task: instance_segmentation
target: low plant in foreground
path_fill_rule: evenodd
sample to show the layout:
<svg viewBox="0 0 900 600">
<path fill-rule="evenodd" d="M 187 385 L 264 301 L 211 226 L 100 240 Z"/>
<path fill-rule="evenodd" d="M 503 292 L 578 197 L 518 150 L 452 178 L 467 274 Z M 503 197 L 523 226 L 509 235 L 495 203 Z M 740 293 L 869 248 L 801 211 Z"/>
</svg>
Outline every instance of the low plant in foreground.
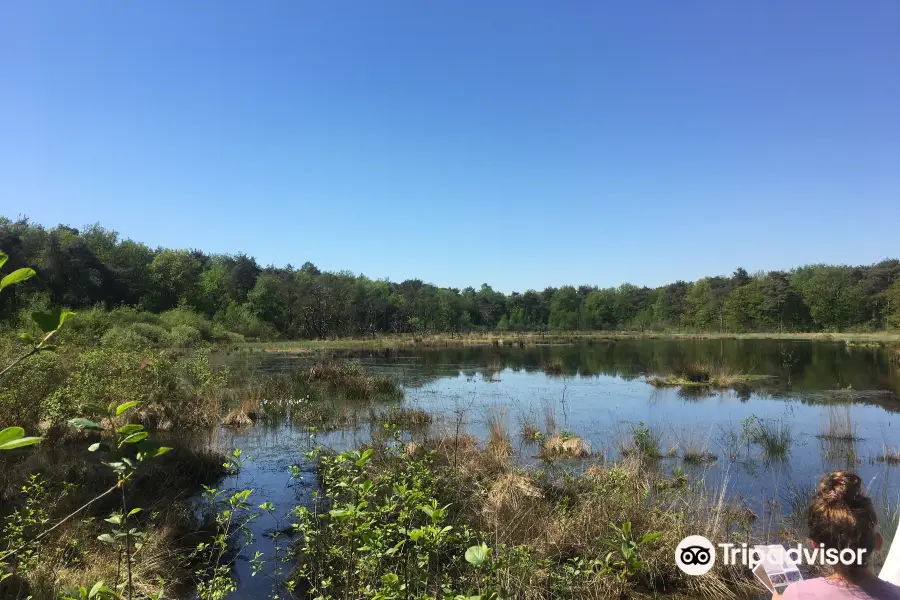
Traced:
<svg viewBox="0 0 900 600">
<path fill-rule="evenodd" d="M 406 454 L 399 438 L 382 446 L 320 457 L 322 487 L 313 507 L 294 510 L 301 538 L 295 549 L 298 566 L 293 587 L 317 598 L 381 599 L 514 598 L 532 599 L 626 597 L 670 592 L 689 596 L 734 597 L 747 582 L 738 571 L 720 567 L 704 578 L 684 577 L 671 559 L 675 546 L 689 532 L 720 539 L 748 531 L 722 496 L 688 484 L 684 473 L 676 473 L 661 486 L 659 476 L 639 462 L 591 467 L 584 476 L 518 470 L 469 438 L 433 440 Z"/>
</svg>

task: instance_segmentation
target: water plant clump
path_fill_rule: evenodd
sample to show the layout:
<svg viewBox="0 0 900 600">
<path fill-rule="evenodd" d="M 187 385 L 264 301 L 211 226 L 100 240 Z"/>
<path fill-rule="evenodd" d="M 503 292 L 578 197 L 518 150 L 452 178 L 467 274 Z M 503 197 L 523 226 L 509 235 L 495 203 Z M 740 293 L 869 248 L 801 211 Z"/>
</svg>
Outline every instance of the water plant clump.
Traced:
<svg viewBox="0 0 900 600">
<path fill-rule="evenodd" d="M 767 459 L 784 459 L 789 453 L 794 440 L 792 425 L 785 420 L 765 420 L 755 416 L 751 416 L 742 421 L 742 436 L 751 443 L 759 445 Z"/>
</svg>

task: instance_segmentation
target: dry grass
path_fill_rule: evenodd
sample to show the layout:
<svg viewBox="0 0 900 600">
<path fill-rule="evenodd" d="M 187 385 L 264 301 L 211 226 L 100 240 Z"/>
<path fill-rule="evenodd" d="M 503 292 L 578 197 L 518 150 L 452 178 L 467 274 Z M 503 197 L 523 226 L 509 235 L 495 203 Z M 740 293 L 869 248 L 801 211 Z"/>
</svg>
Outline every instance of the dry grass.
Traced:
<svg viewBox="0 0 900 600">
<path fill-rule="evenodd" d="M 317 363 L 308 370 L 308 381 L 319 386 L 323 386 L 333 394 L 338 394 L 353 400 L 366 400 L 381 396 L 396 397 L 401 395 L 401 391 L 396 381 L 387 376 L 368 373 L 364 372 L 358 363 L 352 362 L 337 362 L 330 361 Z"/>
<path fill-rule="evenodd" d="M 857 432 L 857 426 L 852 416 L 850 403 L 842 406 L 829 406 L 827 418 L 820 426 L 818 437 L 827 440 L 854 441 L 858 439 Z"/>
<path fill-rule="evenodd" d="M 542 407 L 544 426 L 544 434 L 547 436 L 554 436 L 557 432 L 556 405 L 554 401 L 546 400 L 542 402 Z"/>
<path fill-rule="evenodd" d="M 420 408 L 395 407 L 386 414 L 383 419 L 386 422 L 408 430 L 425 428 L 431 425 L 433 418 L 431 414 Z"/>
<path fill-rule="evenodd" d="M 533 443 L 539 442 L 544 436 L 535 423 L 526 422 L 521 425 L 521 439 L 526 442 Z"/>
<path fill-rule="evenodd" d="M 507 411 L 504 407 L 493 405 L 487 409 L 486 421 L 489 432 L 488 443 L 488 450 L 494 460 L 499 463 L 506 463 L 513 454 L 513 448 L 507 430 L 507 419 L 508 415 Z"/>
<path fill-rule="evenodd" d="M 772 376 L 748 374 L 736 371 L 725 365 L 715 365 L 691 363 L 667 375 L 656 375 L 647 377 L 646 382 L 655 387 L 668 387 L 728 389 L 747 390 L 750 384 L 773 378 Z"/>
<path fill-rule="evenodd" d="M 727 481 L 718 489 L 708 490 L 702 484 L 683 486 L 659 485 L 664 475 L 639 460 L 592 465 L 582 476 L 568 476 L 557 479 L 496 464 L 488 450 L 480 450 L 474 440 L 467 437 L 460 440 L 442 439 L 428 446 L 435 451 L 434 467 L 440 478 L 441 501 L 449 503 L 460 520 L 482 531 L 493 547 L 521 545 L 531 548 L 538 560 L 545 560 L 559 568 L 573 557 L 603 557 L 620 542 L 612 525 L 630 522 L 635 540 L 649 532 L 660 532 L 660 541 L 640 548 L 640 558 L 645 577 L 628 577 L 624 582 L 608 572 L 568 581 L 567 597 L 583 598 L 638 597 L 653 596 L 665 591 L 679 597 L 734 598 L 753 587 L 744 570 L 717 565 L 706 577 L 685 577 L 671 560 L 676 545 L 688 534 L 700 534 L 712 539 L 726 539 L 737 531 L 750 532 L 748 512 L 725 500 Z M 507 588 L 508 597 L 542 600 L 551 598 L 548 570 L 534 567 L 525 570 L 496 573 Z M 752 542 L 748 532 L 740 539 Z"/>
<path fill-rule="evenodd" d="M 253 419 L 242 409 L 231 409 L 221 421 L 221 425 L 226 427 L 235 428 L 248 427 L 253 425 L 254 423 Z"/>
<path fill-rule="evenodd" d="M 193 570 L 185 558 L 198 542 L 207 540 L 210 528 L 187 503 L 200 490 L 201 484 L 212 485 L 225 474 L 222 455 L 210 452 L 202 445 L 193 446 L 175 442 L 175 450 L 145 465 L 139 470 L 125 490 L 128 506 L 144 508 L 133 518 L 135 527 L 148 532 L 145 545 L 135 556 L 133 576 L 136 597 L 158 591 L 160 578 L 165 581 L 165 597 L 185 597 L 177 587 L 190 581 Z M 104 579 L 111 588 L 115 585 L 118 553 L 116 548 L 98 541 L 96 536 L 109 532 L 109 524 L 102 520 L 121 507 L 121 499 L 117 493 L 93 503 L 77 518 L 64 523 L 42 540 L 37 551 L 40 561 L 24 577 L 11 583 L 22 584 L 21 594 L 0 595 L 6 598 L 59 598 L 62 585 L 85 584 L 88 589 L 99 579 Z M 14 510 L 21 508 L 27 513 L 26 497 L 22 485 L 32 473 L 41 473 L 47 495 L 42 507 L 48 510 L 49 523 L 55 523 L 116 483 L 115 475 L 99 463 L 105 458 L 85 451 L 83 442 L 47 442 L 3 465 L 7 479 L 0 502 L 4 519 Z M 119 571 L 119 584 L 125 573 Z"/>
<path fill-rule="evenodd" d="M 894 447 L 890 447 L 884 444 L 882 453 L 877 457 L 877 461 L 886 463 L 890 465 L 895 465 L 900 464 L 900 449 Z"/>
<path fill-rule="evenodd" d="M 460 335 L 439 334 L 420 336 L 406 334 L 394 335 L 383 335 L 373 338 L 346 338 L 330 340 L 302 340 L 283 342 L 266 342 L 246 343 L 243 347 L 272 352 L 285 352 L 308 353 L 325 350 L 383 350 L 416 347 L 457 347 L 491 345 L 500 346 L 503 339 L 503 345 L 530 346 L 584 343 L 594 341 L 610 341 L 634 339 L 713 340 L 725 339 L 730 340 L 753 339 L 874 342 L 900 344 L 900 333 L 892 332 L 857 333 L 694 333 L 621 331 L 623 332 L 523 332 L 512 337 L 493 333 L 472 332 Z"/>
<path fill-rule="evenodd" d="M 564 435 L 560 434 L 552 437 L 543 444 L 541 455 L 546 458 L 584 458 L 591 455 L 591 448 L 589 444 L 579 436 L 571 435 Z"/>
</svg>

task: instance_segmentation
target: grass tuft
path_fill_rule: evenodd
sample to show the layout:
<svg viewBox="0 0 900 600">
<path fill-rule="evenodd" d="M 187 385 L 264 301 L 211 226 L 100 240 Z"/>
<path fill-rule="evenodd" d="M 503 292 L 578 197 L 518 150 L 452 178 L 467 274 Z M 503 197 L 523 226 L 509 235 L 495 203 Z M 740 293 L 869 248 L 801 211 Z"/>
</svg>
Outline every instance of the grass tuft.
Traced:
<svg viewBox="0 0 900 600">
<path fill-rule="evenodd" d="M 853 441 L 858 440 L 856 423 L 853 419 L 851 412 L 851 405 L 847 404 L 843 406 L 829 406 L 827 420 L 822 423 L 817 437 L 827 440 L 842 441 Z"/>
<path fill-rule="evenodd" d="M 584 440 L 581 437 L 564 432 L 552 437 L 543 444 L 542 449 L 542 456 L 546 458 L 556 458 L 560 457 L 569 458 L 584 458 L 590 456 L 591 452 L 590 445 Z"/>
</svg>

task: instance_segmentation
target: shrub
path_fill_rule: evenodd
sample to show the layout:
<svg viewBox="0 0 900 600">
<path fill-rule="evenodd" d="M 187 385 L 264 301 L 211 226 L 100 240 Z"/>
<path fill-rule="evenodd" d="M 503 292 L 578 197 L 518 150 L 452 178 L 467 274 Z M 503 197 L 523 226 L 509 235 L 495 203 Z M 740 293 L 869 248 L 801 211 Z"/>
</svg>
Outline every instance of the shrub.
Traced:
<svg viewBox="0 0 900 600">
<path fill-rule="evenodd" d="M 152 345 L 151 341 L 133 329 L 118 326 L 110 329 L 100 338 L 100 345 L 105 348 L 132 349 L 138 349 L 147 348 Z"/>
<path fill-rule="evenodd" d="M 161 313 L 159 316 L 161 323 L 171 331 L 180 326 L 188 326 L 200 332 L 202 338 L 207 339 L 211 336 L 212 330 L 212 325 L 204 316 L 193 311 L 187 308 L 180 307 Z"/>
<path fill-rule="evenodd" d="M 52 412 L 52 402 L 48 402 L 48 398 L 64 383 L 68 372 L 65 359 L 61 354 L 54 352 L 42 352 L 16 367 L 6 375 L 0 388 L 0 423 L 9 424 L 13 423 L 31 430 L 43 419 L 48 411 Z M 10 353 L 3 356 L 3 364 L 9 364 L 14 360 L 11 348 Z"/>
<path fill-rule="evenodd" d="M 170 345 L 171 341 L 169 333 L 166 329 L 158 325 L 142 322 L 136 322 L 130 326 L 130 329 L 147 338 L 150 342 L 156 346 L 165 346 Z"/>
<path fill-rule="evenodd" d="M 66 326 L 60 333 L 61 339 L 67 342 L 84 345 L 94 345 L 99 343 L 104 334 L 112 328 L 113 324 L 109 313 L 101 307 L 96 306 L 91 308 L 79 310 L 74 316 L 67 320 Z"/>
<path fill-rule="evenodd" d="M 221 391 L 224 385 L 224 373 L 212 371 L 208 352 L 200 350 L 187 354 L 160 353 L 147 349 L 100 348 L 83 353 L 78 358 L 64 386 L 58 388 L 48 401 L 56 408 L 54 416 L 60 420 L 83 415 L 91 405 L 107 406 L 112 403 L 135 400 L 143 403 L 134 413 L 138 419 L 149 427 L 193 427 L 210 425 L 218 420 Z"/>
<path fill-rule="evenodd" d="M 226 330 L 238 333 L 243 336 L 254 338 L 263 337 L 272 333 L 271 327 L 261 321 L 244 305 L 236 303 L 231 303 L 225 310 L 216 315 L 216 321 Z"/>
<path fill-rule="evenodd" d="M 200 331 L 188 325 L 178 325 L 173 327 L 169 335 L 171 345 L 180 348 L 188 348 L 195 347 L 202 342 L 203 336 Z"/>
<path fill-rule="evenodd" d="M 211 334 L 213 340 L 228 343 L 242 343 L 245 341 L 245 337 L 240 334 L 226 330 L 222 325 L 217 323 L 212 326 Z"/>
</svg>

